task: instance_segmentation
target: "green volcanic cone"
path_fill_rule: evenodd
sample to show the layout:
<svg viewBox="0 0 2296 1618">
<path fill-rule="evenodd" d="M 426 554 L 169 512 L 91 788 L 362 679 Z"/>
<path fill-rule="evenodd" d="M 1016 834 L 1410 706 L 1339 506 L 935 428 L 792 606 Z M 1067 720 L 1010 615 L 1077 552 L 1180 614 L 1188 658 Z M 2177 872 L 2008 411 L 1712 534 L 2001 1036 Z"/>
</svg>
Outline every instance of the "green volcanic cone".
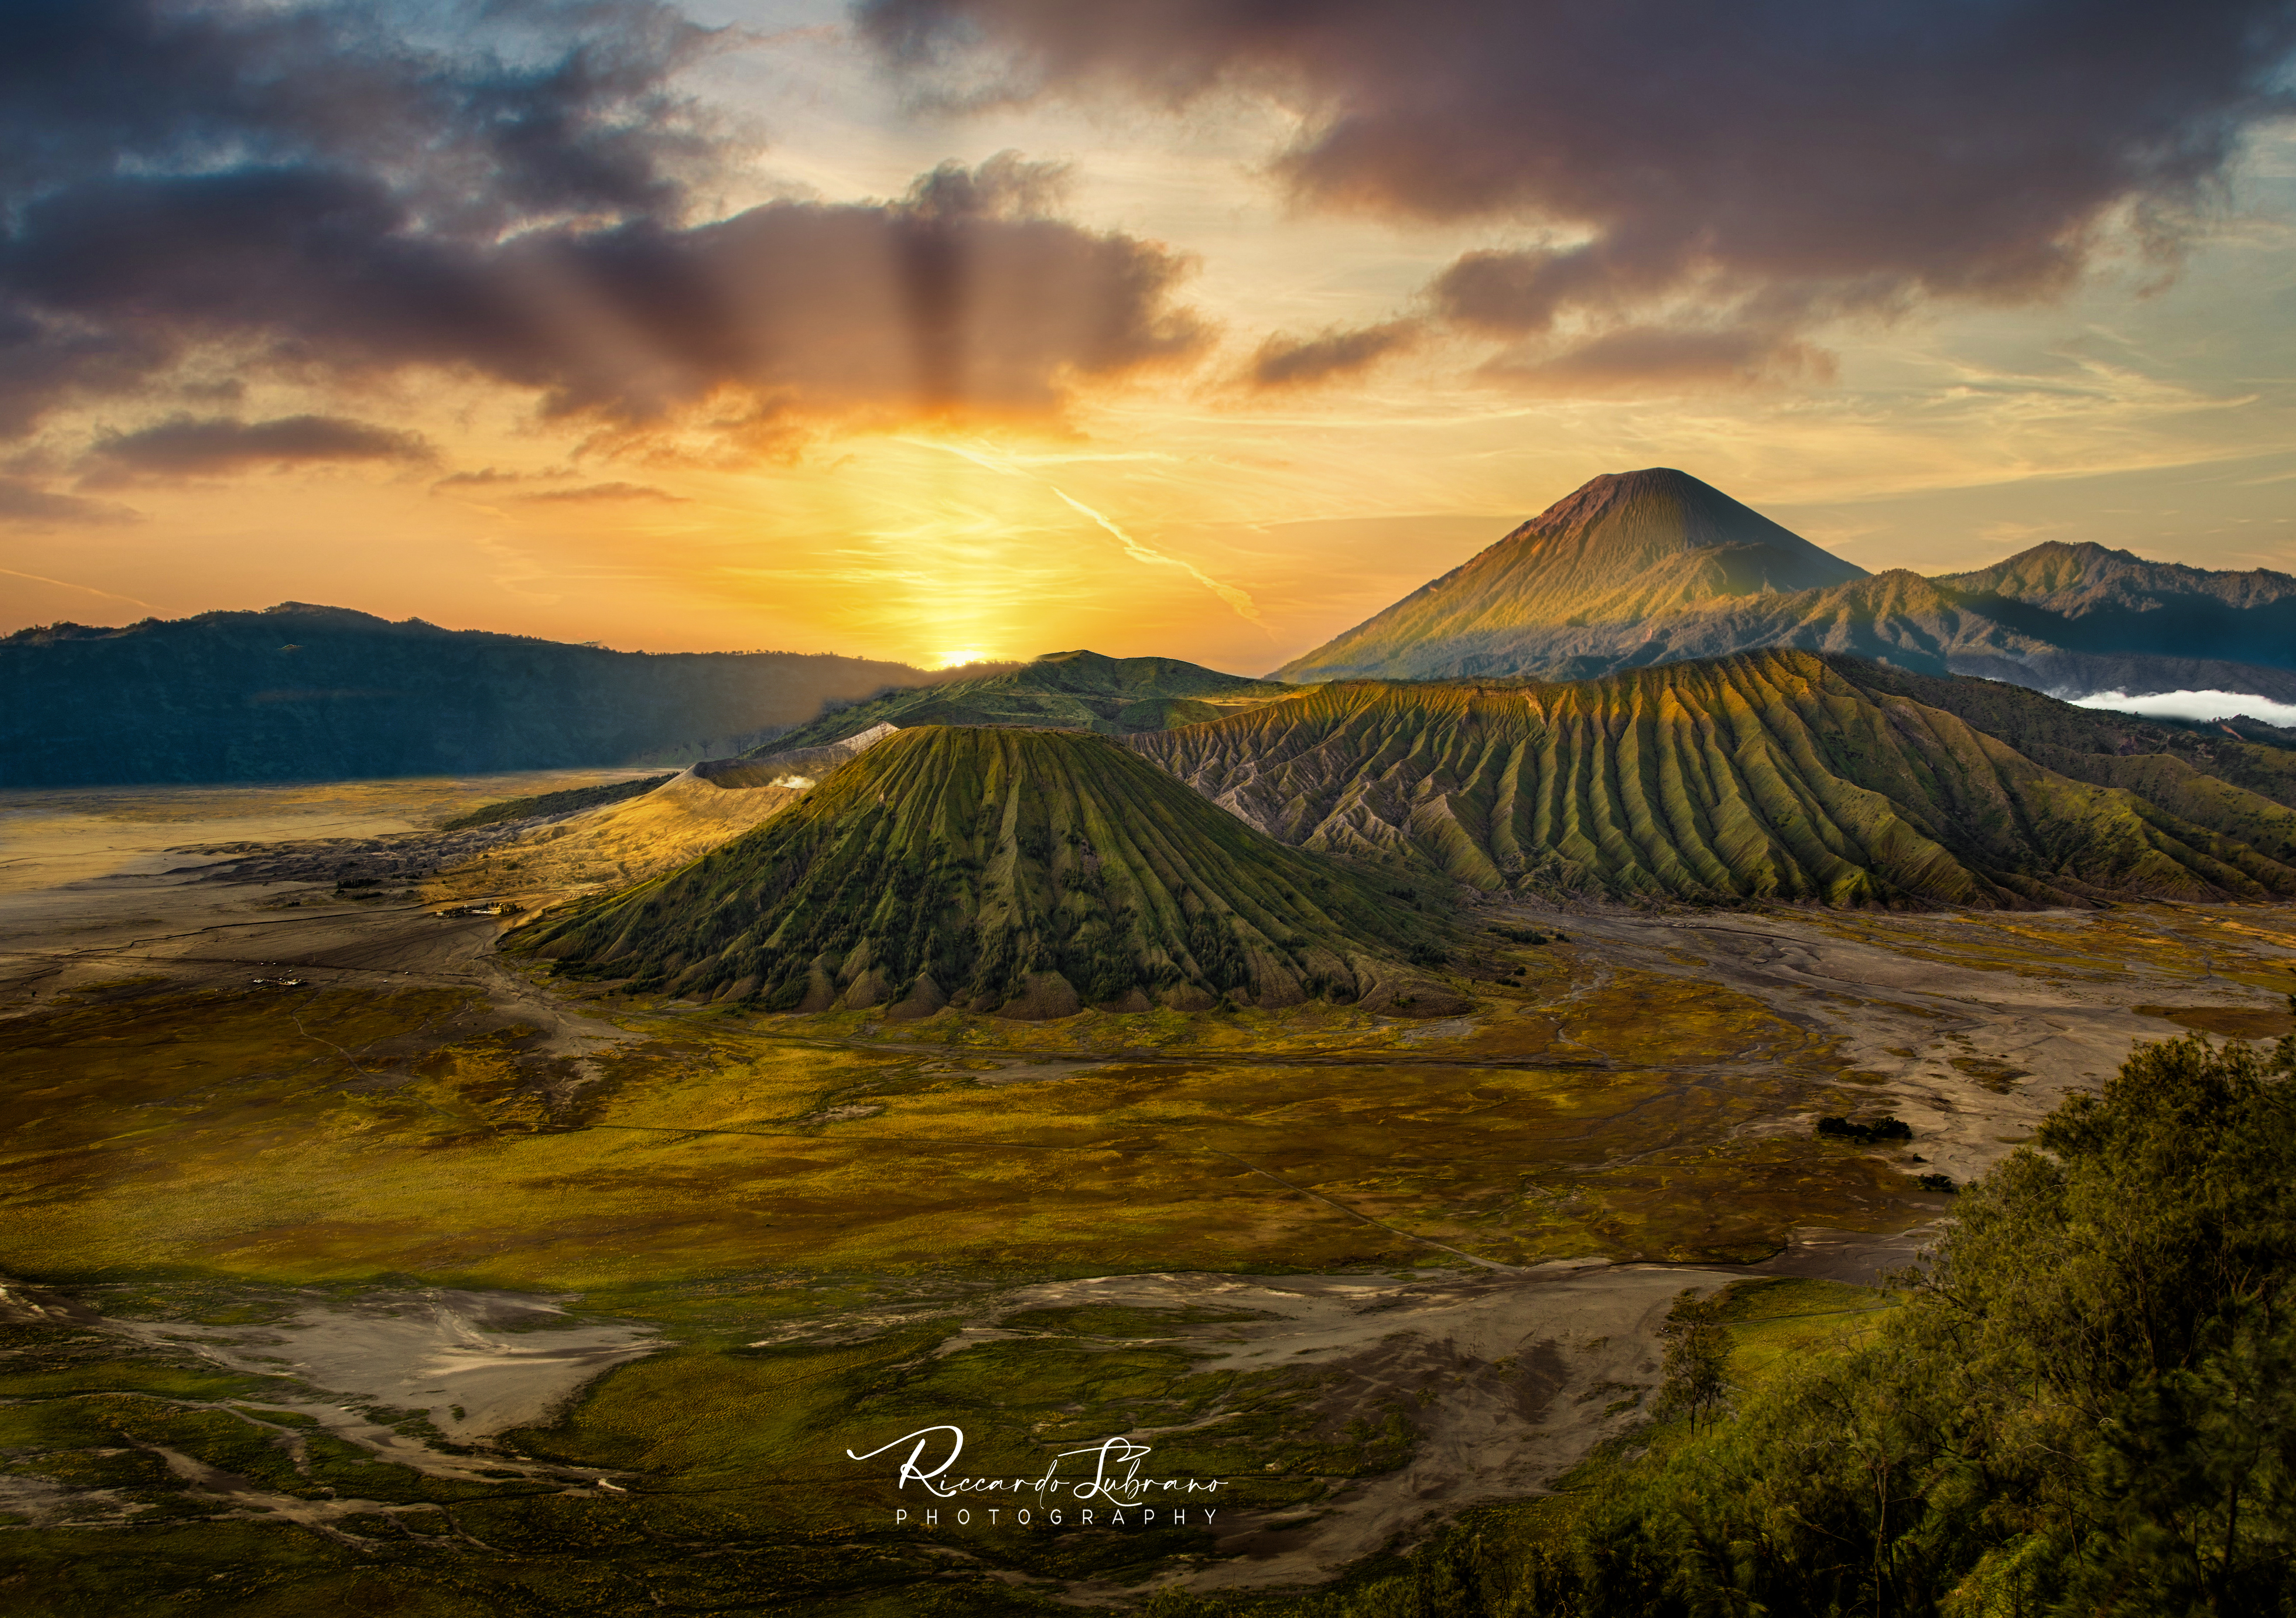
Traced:
<svg viewBox="0 0 2296 1618">
<path fill-rule="evenodd" d="M 923 1015 L 945 1005 L 1022 1016 L 1062 1015 L 1087 1004 L 1118 1009 L 1206 1008 L 1224 999 L 1274 1006 L 1316 996 L 1430 1012 L 1454 999 L 1417 971 L 1442 958 L 1439 929 L 1352 871 L 1257 832 L 1112 741 L 1086 733 L 928 727 L 900 732 L 840 769 L 776 818 L 682 870 L 537 924 L 520 943 L 576 975 L 631 979 L 636 988 L 804 1011 L 886 1006 L 894 1015 Z"/>
</svg>

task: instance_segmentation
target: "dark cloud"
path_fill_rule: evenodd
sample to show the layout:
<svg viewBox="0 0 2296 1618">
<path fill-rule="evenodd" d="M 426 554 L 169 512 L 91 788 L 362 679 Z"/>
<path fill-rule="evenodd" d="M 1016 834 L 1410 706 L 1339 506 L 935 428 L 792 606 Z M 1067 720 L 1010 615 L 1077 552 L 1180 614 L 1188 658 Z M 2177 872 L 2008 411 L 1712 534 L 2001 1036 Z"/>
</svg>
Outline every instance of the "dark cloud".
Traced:
<svg viewBox="0 0 2296 1618">
<path fill-rule="evenodd" d="M 660 213 L 677 205 L 683 175 L 714 153 L 716 131 L 670 85 L 670 76 L 718 38 L 659 0 L 324 0 L 275 4 L 199 0 L 0 0 L 0 185 L 15 200 L 121 172 L 188 172 L 299 164 L 386 174 L 438 226 L 496 231 L 542 215 Z"/>
<path fill-rule="evenodd" d="M 1246 370 L 1246 382 L 1255 390 L 1270 390 L 1316 384 L 1363 372 L 1382 357 L 1417 342 L 1424 328 L 1416 321 L 1398 320 L 1364 327 L 1327 330 L 1313 337 L 1301 339 L 1278 333 L 1267 339 L 1255 352 Z"/>
<path fill-rule="evenodd" d="M 435 458 L 435 450 L 420 435 L 393 431 L 341 417 L 303 415 L 250 423 L 226 418 L 177 417 L 145 430 L 101 439 L 91 452 L 101 461 L 127 471 L 165 476 L 198 476 L 230 472 L 250 466 L 349 461 L 422 462 Z"/>
<path fill-rule="evenodd" d="M 1632 325 L 1609 329 L 1585 341 L 1551 348 L 1505 350 L 1481 367 L 1486 375 L 1541 391 L 1579 393 L 1687 387 L 1742 386 L 1804 377 L 1828 379 L 1833 374 L 1833 360 L 1826 352 L 1781 332 L 1749 326 L 1710 328 Z"/>
<path fill-rule="evenodd" d="M 610 227 L 537 229 L 498 244 L 462 242 L 422 233 L 374 181 L 295 170 L 239 170 L 218 176 L 117 178 L 77 188 L 24 209 L 6 263 L 13 290 L 62 325 L 102 329 L 156 349 L 198 341 L 254 344 L 280 362 L 349 375 L 423 364 L 540 390 L 547 412 L 644 424 L 729 394 L 732 415 L 961 407 L 1023 415 L 1057 410 L 1073 377 L 1110 375 L 1194 351 L 1204 332 L 1168 300 L 1188 266 L 1156 245 L 1015 210 L 1016 193 L 973 175 L 960 187 L 943 170 L 904 201 L 884 204 L 771 203 L 713 224 L 677 228 L 643 219 Z"/>
<path fill-rule="evenodd" d="M 0 522 L 40 526 L 66 525 L 109 525 L 140 521 L 140 513 L 124 505 L 45 489 L 22 480 L 0 476 Z"/>
<path fill-rule="evenodd" d="M 620 481 L 611 481 L 559 490 L 538 492 L 514 497 L 529 503 L 611 503 L 644 502 L 675 504 L 690 503 L 685 498 L 655 486 Z"/>
<path fill-rule="evenodd" d="M 1639 266 L 1608 262 L 1608 255 L 1598 247 L 1560 251 L 1474 251 L 1462 256 L 1431 283 L 1427 292 L 1439 315 L 1463 327 L 1513 336 L 1547 330 L 1565 308 L 1611 309 L 1664 289 L 1673 276 Z"/>
<path fill-rule="evenodd" d="M 432 367 L 539 393 L 545 411 L 627 430 L 697 415 L 726 433 L 773 434 L 816 415 L 928 411 L 1055 413 L 1074 384 L 1193 352 L 1205 334 L 1169 298 L 1188 265 L 1152 242 L 1086 231 L 1052 215 L 1061 172 L 1007 154 L 973 169 L 944 165 L 898 201 L 848 206 L 780 201 L 714 222 L 689 218 L 685 177 L 724 149 L 672 87 L 676 72 L 713 37 L 646 0 L 442 0 L 425 5 L 0 2 L 27 47 L 0 66 L 0 431 L 21 434 L 59 404 L 151 392 L 172 368 L 223 350 L 249 370 L 357 381 L 405 367 Z"/>
<path fill-rule="evenodd" d="M 1470 254 L 1429 289 L 1438 313 L 1468 329 L 1519 337 L 1554 331 L 1560 349 L 1605 326 L 1640 330 L 1669 308 L 1697 307 L 1686 333 L 1721 352 L 1720 327 L 1801 329 L 1841 314 L 1895 310 L 1928 297 L 2004 300 L 2047 297 L 2067 287 L 2117 220 L 2155 248 L 2172 243 L 2253 126 L 2292 111 L 2284 75 L 2296 37 L 2296 10 L 2284 0 L 1898 0 L 1847 6 L 1833 0 L 1622 0 L 1601 5 L 1552 0 L 864 0 L 864 28 L 930 83 L 992 87 L 990 97 L 1119 90 L 1171 103 L 1238 86 L 1284 99 L 1303 116 L 1303 132 L 1273 169 L 1297 201 L 1409 219 L 1511 221 L 1542 238 L 1521 251 Z"/>
</svg>

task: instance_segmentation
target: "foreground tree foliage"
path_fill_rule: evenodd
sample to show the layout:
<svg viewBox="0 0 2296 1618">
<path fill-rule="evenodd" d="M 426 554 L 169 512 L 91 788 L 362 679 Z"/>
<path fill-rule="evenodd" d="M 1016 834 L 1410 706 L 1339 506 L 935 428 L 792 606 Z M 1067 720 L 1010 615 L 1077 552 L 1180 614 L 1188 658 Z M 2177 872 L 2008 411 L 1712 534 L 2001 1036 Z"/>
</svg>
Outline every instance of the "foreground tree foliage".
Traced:
<svg viewBox="0 0 2296 1618">
<path fill-rule="evenodd" d="M 1695 1434 L 1654 1427 L 1640 1458 L 1587 1468 L 1585 1486 L 1525 1513 L 1464 1519 L 1394 1572 L 1282 1609 L 1320 1618 L 1802 1614 L 2015 1618 L 2296 1614 L 2296 1036 L 2267 1053 L 2194 1038 L 2140 1047 L 2099 1095 L 2070 1098 L 2024 1146 L 1960 1197 L 1952 1231 L 1866 1346 L 1789 1371 Z"/>
</svg>

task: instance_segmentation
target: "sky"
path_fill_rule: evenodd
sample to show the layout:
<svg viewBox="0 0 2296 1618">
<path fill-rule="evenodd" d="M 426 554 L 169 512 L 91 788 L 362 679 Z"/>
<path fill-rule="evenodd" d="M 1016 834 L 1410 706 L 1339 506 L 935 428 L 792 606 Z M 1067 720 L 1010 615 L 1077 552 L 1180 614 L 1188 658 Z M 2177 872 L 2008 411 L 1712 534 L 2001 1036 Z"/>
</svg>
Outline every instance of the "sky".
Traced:
<svg viewBox="0 0 2296 1618">
<path fill-rule="evenodd" d="M 1870 570 L 1973 568 L 2045 540 L 2087 540 L 2205 567 L 2296 571 L 2296 8 L 2284 3 L 1669 0 L 694 0 L 0 2 L 0 631 L 302 602 L 634 649 L 834 651 L 937 665 L 1080 647 L 1263 672 L 1353 626 L 1602 472 L 1665 464 L 1690 472 Z"/>
</svg>

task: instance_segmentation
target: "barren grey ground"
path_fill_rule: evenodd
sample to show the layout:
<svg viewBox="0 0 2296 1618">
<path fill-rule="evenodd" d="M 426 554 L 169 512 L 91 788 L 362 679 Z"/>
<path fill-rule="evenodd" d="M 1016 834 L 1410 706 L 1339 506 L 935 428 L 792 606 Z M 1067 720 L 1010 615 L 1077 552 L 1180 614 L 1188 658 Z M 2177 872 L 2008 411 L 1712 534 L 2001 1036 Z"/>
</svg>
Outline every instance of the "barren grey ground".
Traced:
<svg viewBox="0 0 2296 1618">
<path fill-rule="evenodd" d="M 2174 959 L 2148 968 L 2101 956 L 2086 968 L 2044 972 L 1954 965 L 1845 937 L 1837 919 L 1775 912 L 1702 918 L 1596 913 L 1572 917 L 1572 935 L 1598 940 L 1621 962 L 1658 973 L 1691 973 L 1758 998 L 1786 1018 L 1844 1038 L 1847 1072 L 1864 1075 L 1873 1111 L 1897 1115 L 1912 1126 L 1923 1158 L 1959 1182 L 1998 1161 L 2069 1093 L 2102 1083 L 2140 1040 L 2170 1038 L 2185 1029 L 2134 1008 L 2149 1004 L 2271 1014 L 2286 1004 L 2278 995 L 2218 973 L 2208 943 L 2196 939 Z M 1890 916 L 1887 930 L 1913 942 L 1952 949 L 1971 928 L 1962 916 Z M 2248 964 L 2280 965 L 2296 992 L 2296 932 L 2277 908 L 2261 913 L 2279 919 L 2280 937 L 2247 940 Z M 2016 916 L 2018 925 L 2062 937 L 2061 949 L 2078 953 L 2082 932 L 2099 919 L 2095 912 L 2048 911 Z M 2232 907 L 2149 907 L 2169 926 L 2234 913 Z"/>
<path fill-rule="evenodd" d="M 577 1322 L 554 1300 L 505 1293 L 435 1289 L 413 1292 L 372 1291 L 351 1302 L 316 1299 L 274 1323 L 241 1328 L 118 1322 L 119 1329 L 160 1343 L 187 1344 L 219 1365 L 257 1375 L 291 1375 L 318 1391 L 359 1403 L 430 1410 L 430 1421 L 454 1441 L 465 1441 L 543 1421 L 581 1385 L 611 1367 L 659 1347 L 652 1331 L 629 1325 Z M 402 1441 L 392 1458 L 414 1462 L 424 1451 Z"/>
<path fill-rule="evenodd" d="M 1393 1397 L 1417 1409 L 1418 1444 L 1402 1469 L 1347 1482 L 1333 1497 L 1302 1510 L 1238 1513 L 1218 1539 L 1219 1561 L 1175 1581 L 1210 1589 L 1304 1582 L 1478 1501 L 1531 1494 L 1576 1463 L 1605 1434 L 1621 1430 L 1658 1376 L 1652 1331 L 1684 1287 L 1712 1288 L 1734 1277 L 1725 1272 L 1668 1266 L 1611 1266 L 1598 1261 L 1493 1273 L 1251 1277 L 1200 1274 L 1107 1277 L 1025 1288 L 998 1301 L 1002 1309 L 1038 1309 L 1112 1303 L 1146 1309 L 1252 1311 L 1265 1319 L 1194 1327 L 1182 1339 L 1210 1368 L 1339 1370 L 1347 1379 L 1329 1398 L 1334 1408 L 1371 1409 Z M 1001 1334 L 981 1326 L 950 1341 L 944 1353 Z M 1086 1587 L 1070 1593 L 1114 1600 L 1122 1591 Z M 1130 1435 L 1152 1446 L 1155 1432 Z"/>
<path fill-rule="evenodd" d="M 465 1443 L 514 1427 L 543 1423 L 596 1376 L 660 1346 L 651 1330 L 626 1324 L 576 1321 L 553 1299 L 496 1292 L 373 1289 L 354 1299 L 311 1294 L 263 1324 L 224 1326 L 114 1317 L 104 1312 L 111 1288 L 66 1295 L 0 1282 L 0 1321 L 74 1321 L 90 1335 L 106 1335 L 169 1358 L 187 1352 L 234 1371 L 295 1380 L 302 1395 L 266 1398 L 264 1409 L 291 1412 L 390 1460 L 442 1478 L 474 1478 L 518 1473 L 584 1492 L 611 1486 L 610 1481 L 526 1461 L 488 1447 L 470 1456 L 442 1451 L 374 1417 L 422 1409 L 447 1440 Z M 402 1508 L 354 1497 L 317 1499 L 282 1494 L 169 1451 L 167 1463 L 188 1485 L 245 1515 L 283 1517 L 321 1529 L 340 1518 Z M 37 1527 L 66 1505 L 82 1519 L 87 1501 L 62 1493 L 44 1478 L 20 1469 L 0 1473 L 0 1510 L 18 1512 Z M 249 1297 L 278 1302 L 250 1288 Z"/>
</svg>

